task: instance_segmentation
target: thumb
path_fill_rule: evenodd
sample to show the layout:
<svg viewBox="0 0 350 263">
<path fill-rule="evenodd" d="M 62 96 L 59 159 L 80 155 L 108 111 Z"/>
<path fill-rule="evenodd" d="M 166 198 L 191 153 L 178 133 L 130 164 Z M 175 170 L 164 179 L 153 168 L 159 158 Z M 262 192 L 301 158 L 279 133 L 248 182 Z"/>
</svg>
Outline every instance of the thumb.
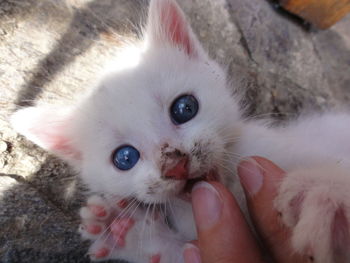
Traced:
<svg viewBox="0 0 350 263">
<path fill-rule="evenodd" d="M 208 182 L 201 182 L 196 184 L 192 191 L 192 205 L 197 228 L 198 238 L 198 246 L 201 260 L 194 255 L 196 248 L 193 244 L 185 246 L 184 255 L 186 263 L 190 262 L 217 263 L 227 263 L 238 262 L 243 263 L 262 262 L 260 252 L 248 226 L 233 195 L 222 185 L 216 182 L 206 183 Z"/>
<path fill-rule="evenodd" d="M 265 244 L 270 251 L 271 255 L 275 258 L 276 262 L 283 262 L 287 263 L 298 262 L 306 262 L 303 258 L 291 252 L 289 243 L 291 234 L 290 235 L 290 230 L 283 226 L 278 212 L 274 207 L 274 201 L 278 191 L 278 187 L 284 177 L 285 173 L 282 169 L 277 166 L 270 161 L 261 157 L 252 157 L 251 159 L 241 162 L 238 167 L 238 174 L 246 195 L 247 203 L 250 215 L 253 221 L 257 231 L 260 235 L 264 244 Z"/>
</svg>

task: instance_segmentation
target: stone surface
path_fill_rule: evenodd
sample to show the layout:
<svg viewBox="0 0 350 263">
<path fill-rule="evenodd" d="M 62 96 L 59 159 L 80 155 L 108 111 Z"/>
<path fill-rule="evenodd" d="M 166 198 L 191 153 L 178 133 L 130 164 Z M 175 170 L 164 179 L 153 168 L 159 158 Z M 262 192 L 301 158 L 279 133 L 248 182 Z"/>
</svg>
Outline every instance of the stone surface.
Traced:
<svg viewBox="0 0 350 263">
<path fill-rule="evenodd" d="M 19 107 L 50 102 L 68 104 L 75 101 L 84 90 L 89 90 L 104 65 L 120 53 L 120 44 L 137 37 L 140 28 L 146 17 L 147 1 L 135 0 L 1 0 L 0 5 L 0 204 L 0 262 L 89 262 L 86 254 L 86 244 L 80 241 L 76 230 L 79 223 L 78 210 L 84 199 L 84 190 L 76 175 L 67 165 L 52 157 L 17 134 L 10 127 L 8 119 L 12 111 Z M 226 67 L 232 80 L 232 91 L 243 94 L 244 99 L 242 105 L 246 107 L 247 116 L 256 118 L 272 116 L 278 120 L 294 118 L 301 110 L 322 110 L 328 107 L 347 108 L 350 92 L 350 16 L 344 19 L 329 30 L 323 31 L 307 30 L 293 20 L 276 12 L 268 1 L 256 0 L 179 0 L 200 40 L 211 55 Z"/>
<path fill-rule="evenodd" d="M 266 1 L 250 0 L 248 1 L 229 1 L 233 19 L 241 30 L 244 41 L 251 58 L 256 64 L 248 70 L 240 68 L 245 72 L 252 71 L 256 77 L 256 83 L 259 88 L 253 87 L 253 91 L 258 92 L 257 98 L 267 98 L 268 100 L 254 103 L 254 107 L 258 113 L 262 111 L 267 112 L 273 111 L 282 115 L 297 112 L 302 109 L 309 108 L 343 107 L 348 100 L 350 75 L 349 66 L 350 53 L 348 35 L 344 29 L 349 26 L 349 16 L 328 31 L 319 31 L 305 30 L 299 25 L 288 20 L 283 16 L 277 14 L 275 10 Z M 236 74 L 233 69 L 232 74 Z"/>
<path fill-rule="evenodd" d="M 1 258 L 1 262 L 89 262 L 86 256 L 86 249 L 76 233 L 76 227 L 80 220 L 74 212 L 78 207 L 71 205 L 63 204 L 54 199 L 52 195 L 46 194 L 30 183 L 13 175 L 7 176 L 0 176 L 1 192 L 1 197 L 2 209 L 0 210 L 1 224 L 0 248 Z"/>
</svg>

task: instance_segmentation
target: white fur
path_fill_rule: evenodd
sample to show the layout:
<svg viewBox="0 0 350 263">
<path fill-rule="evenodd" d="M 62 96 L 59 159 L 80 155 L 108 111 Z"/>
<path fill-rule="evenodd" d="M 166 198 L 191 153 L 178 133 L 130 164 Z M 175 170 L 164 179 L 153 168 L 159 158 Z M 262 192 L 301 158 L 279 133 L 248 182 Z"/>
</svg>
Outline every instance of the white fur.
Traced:
<svg viewBox="0 0 350 263">
<path fill-rule="evenodd" d="M 164 180 L 161 176 L 162 157 L 161 150 L 167 143 L 170 149 L 177 149 L 190 154 L 198 143 L 206 157 L 204 161 L 190 155 L 190 176 L 195 177 L 216 167 L 222 182 L 231 187 L 243 206 L 244 202 L 240 187 L 233 175 L 240 156 L 260 155 L 269 158 L 288 171 L 293 171 L 283 184 L 276 205 L 285 215 L 285 223 L 294 228 L 292 243 L 296 252 L 313 254 L 318 263 L 332 262 L 331 231 L 319 232 L 319 227 L 330 228 L 336 208 L 332 202 L 344 204 L 345 214 L 349 213 L 347 189 L 350 182 L 346 168 L 349 167 L 350 114 L 327 114 L 302 118 L 284 127 L 273 128 L 262 122 L 244 121 L 238 108 L 238 99 L 232 96 L 227 86 L 226 74 L 216 63 L 208 58 L 184 19 L 184 15 L 173 0 L 153 0 L 150 4 L 150 13 L 146 35 L 146 49 L 141 51 L 139 60 L 131 67 L 111 74 L 102 80 L 89 97 L 81 102 L 67 114 L 60 114 L 61 110 L 35 107 L 18 111 L 12 119 L 15 128 L 37 144 L 72 162 L 93 192 L 109 196 L 134 197 L 144 202 L 172 204 L 173 213 L 182 219 L 172 217 L 175 231 L 165 230 L 163 223 L 155 223 L 153 247 L 140 252 L 142 256 L 134 257 L 132 253 L 135 240 L 147 240 L 136 227 L 131 234 L 131 245 L 124 250 L 114 252 L 110 257 L 134 260 L 145 262 L 150 249 L 174 256 L 174 262 L 181 250 L 179 243 L 196 237 L 190 204 L 177 199 L 176 195 L 185 184 L 181 181 Z M 169 116 L 169 108 L 175 98 L 183 94 L 192 94 L 198 99 L 200 108 L 196 118 L 182 125 L 174 125 Z M 141 157 L 136 166 L 128 171 L 121 171 L 115 168 L 111 161 L 112 152 L 122 144 L 130 144 L 139 150 Z M 300 210 L 300 221 L 292 219 L 288 209 L 291 198 L 304 188 L 311 192 Z M 66 148 L 57 148 L 44 136 L 33 133 L 33 128 L 53 131 L 66 139 L 69 151 L 79 154 L 67 154 Z M 168 16 L 175 10 L 181 32 L 167 32 L 167 22 L 161 15 L 163 11 Z M 315 174 L 321 165 L 330 169 L 324 169 L 313 179 L 308 178 L 309 174 Z M 140 210 L 133 215 L 141 221 L 145 213 Z M 319 198 L 332 200 L 321 206 L 318 202 Z M 322 223 L 316 224 L 316 215 L 322 215 Z M 98 239 L 92 246 L 92 250 L 100 244 Z M 160 230 L 168 232 L 165 239 Z M 54 129 L 56 123 L 64 124 Z"/>
</svg>

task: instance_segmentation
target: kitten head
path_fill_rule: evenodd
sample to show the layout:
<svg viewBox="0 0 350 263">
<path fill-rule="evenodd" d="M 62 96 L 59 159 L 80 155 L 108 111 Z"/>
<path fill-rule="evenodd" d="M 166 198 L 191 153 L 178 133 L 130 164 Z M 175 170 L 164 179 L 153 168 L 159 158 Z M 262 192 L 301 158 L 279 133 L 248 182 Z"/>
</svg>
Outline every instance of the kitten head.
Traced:
<svg viewBox="0 0 350 263">
<path fill-rule="evenodd" d="M 16 129 L 38 145 L 55 153 L 78 167 L 85 181 L 93 191 L 124 196 L 134 197 L 144 202 L 163 202 L 168 199 L 182 194 L 188 186 L 199 178 L 203 178 L 215 172 L 215 178 L 224 181 L 227 152 L 232 145 L 235 131 L 239 121 L 239 110 L 227 87 L 225 72 L 214 61 L 210 60 L 198 42 L 178 5 L 172 0 L 152 0 L 150 6 L 145 40 L 146 46 L 138 64 L 133 67 L 107 76 L 93 92 L 90 96 L 73 109 L 45 108 L 36 107 L 24 109 L 15 113 L 12 120 Z"/>
</svg>

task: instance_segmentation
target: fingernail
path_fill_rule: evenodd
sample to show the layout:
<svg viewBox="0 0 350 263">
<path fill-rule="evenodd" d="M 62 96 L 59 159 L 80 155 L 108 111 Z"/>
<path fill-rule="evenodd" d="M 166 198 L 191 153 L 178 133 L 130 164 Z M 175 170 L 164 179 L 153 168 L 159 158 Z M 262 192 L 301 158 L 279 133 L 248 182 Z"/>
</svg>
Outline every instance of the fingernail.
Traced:
<svg viewBox="0 0 350 263">
<path fill-rule="evenodd" d="M 241 183 L 247 192 L 252 196 L 259 192 L 262 186 L 263 182 L 263 176 L 262 171 L 259 164 L 253 159 L 248 159 L 250 160 L 242 161 L 238 166 L 238 174 Z"/>
<path fill-rule="evenodd" d="M 196 246 L 190 243 L 186 243 L 183 250 L 183 255 L 185 263 L 201 263 L 201 260 L 199 250 Z"/>
<path fill-rule="evenodd" d="M 206 182 L 203 181 L 198 183 L 193 187 L 192 192 L 192 204 L 195 218 L 197 223 L 197 227 L 202 230 L 206 230 L 216 224 L 221 215 L 222 207 L 222 201 L 217 191 L 213 186 Z"/>
</svg>

